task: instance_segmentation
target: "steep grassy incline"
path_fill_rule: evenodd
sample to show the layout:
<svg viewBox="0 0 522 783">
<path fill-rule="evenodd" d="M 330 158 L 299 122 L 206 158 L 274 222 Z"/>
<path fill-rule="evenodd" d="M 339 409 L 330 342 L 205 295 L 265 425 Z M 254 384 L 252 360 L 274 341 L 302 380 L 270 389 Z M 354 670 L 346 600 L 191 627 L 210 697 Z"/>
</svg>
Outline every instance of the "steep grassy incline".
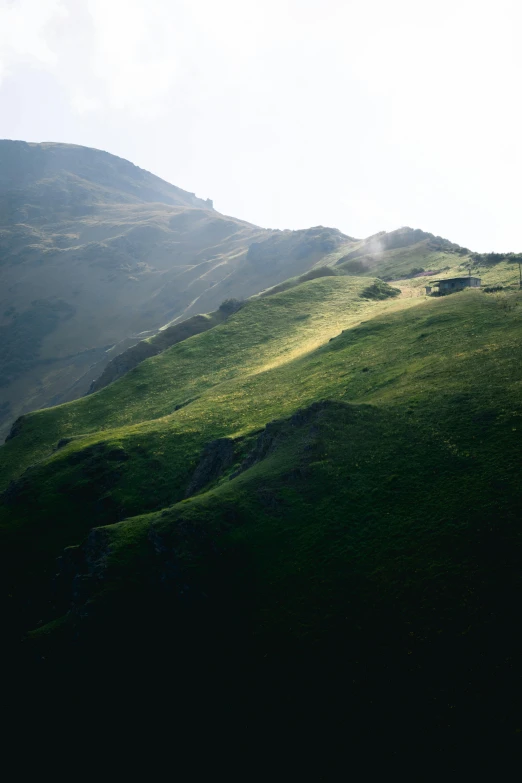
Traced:
<svg viewBox="0 0 522 783">
<path fill-rule="evenodd" d="M 489 291 L 514 290 L 519 288 L 517 273 L 519 256 L 515 254 L 476 254 L 442 239 L 418 230 L 401 229 L 387 234 L 383 233 L 364 241 L 350 240 L 351 252 L 345 255 L 338 249 L 322 258 L 310 271 L 255 294 L 253 298 L 271 296 L 317 277 L 367 274 L 370 268 L 381 275 L 384 280 L 392 280 L 401 287 L 403 297 L 410 298 L 425 295 L 425 287 L 434 279 L 466 276 L 471 271 L 482 279 L 482 286 Z M 220 309 L 214 313 L 194 316 L 164 329 L 154 336 L 147 338 L 115 357 L 107 366 L 101 376 L 92 383 L 90 391 L 96 391 L 120 377 L 146 358 L 155 355 L 181 339 L 209 328 L 224 319 L 225 311 Z M 365 253 L 370 246 L 375 252 L 370 263 Z M 230 304 L 236 300 L 227 300 Z"/>
<path fill-rule="evenodd" d="M 319 711 L 341 709 L 352 730 L 372 737 L 378 724 L 395 743 L 450 735 L 475 744 L 479 735 L 510 745 L 516 737 L 518 716 L 512 693 L 519 694 L 522 635 L 514 621 L 522 597 L 520 464 L 522 293 L 469 291 L 442 298 L 367 298 L 386 287 L 370 279 L 332 275 L 310 280 L 249 303 L 225 322 L 149 358 L 119 380 L 90 397 L 24 417 L 14 438 L 0 450 L 5 491 L 0 506 L 7 620 L 15 636 L 33 628 L 28 649 L 62 666 L 128 665 L 133 678 L 140 669 L 170 672 L 178 688 L 186 682 L 190 695 L 216 681 L 244 689 L 247 680 L 254 705 L 282 688 L 296 715 L 313 701 Z"/>
<path fill-rule="evenodd" d="M 7 435 L 11 422 L 20 414 L 82 396 L 114 356 L 169 323 L 216 309 L 226 298 L 250 296 L 293 275 L 305 272 L 324 257 L 338 249 L 341 255 L 354 241 L 334 229 L 320 227 L 298 231 L 271 231 L 214 211 L 211 200 L 203 200 L 109 153 L 73 145 L 0 140 L 0 441 Z"/>
<path fill-rule="evenodd" d="M 189 403 L 207 406 L 209 401 L 203 393 L 213 389 L 214 400 L 228 389 L 227 382 L 237 377 L 245 382 L 251 377 L 256 378 L 270 369 L 287 363 L 311 351 L 376 309 L 400 306 L 392 299 L 384 302 L 367 297 L 367 290 L 375 282 L 368 278 L 328 277 L 314 280 L 271 297 L 252 301 L 224 323 L 203 334 L 194 336 L 143 362 L 121 379 L 98 393 L 74 402 L 25 416 L 17 425 L 18 433 L 1 451 L 0 480 L 3 484 L 19 470 L 49 455 L 61 438 L 81 436 L 106 430 L 118 430 L 119 436 L 125 436 L 131 426 L 168 427 L 179 417 L 178 410 Z M 67 452 L 77 444 L 68 447 Z"/>
<path fill-rule="evenodd" d="M 89 393 L 100 390 L 124 375 L 139 364 L 147 359 L 157 355 L 168 348 L 193 336 L 208 330 L 225 320 L 227 316 L 227 304 L 233 312 L 239 308 L 239 301 L 230 299 L 230 304 L 226 302 L 215 312 L 202 315 L 196 315 L 167 327 L 156 334 L 137 343 L 111 360 L 100 376 L 92 382 Z"/>
<path fill-rule="evenodd" d="M 401 286 L 404 295 L 409 297 L 424 295 L 425 286 L 433 279 L 437 279 L 466 276 L 469 272 L 481 278 L 483 287 L 501 289 L 519 289 L 518 263 L 522 260 L 522 255 L 514 253 L 498 254 L 478 254 L 442 238 L 419 230 L 405 227 L 388 233 L 383 232 L 363 240 L 354 241 L 346 254 L 337 253 L 322 261 L 343 274 L 357 275 L 374 274 L 386 281 L 393 281 Z"/>
<path fill-rule="evenodd" d="M 497 396 L 517 409 L 518 366 L 513 364 L 520 339 L 517 298 L 472 292 L 442 300 L 392 299 L 381 302 L 364 298 L 371 280 L 329 277 L 313 280 L 283 293 L 253 301 L 222 325 L 179 344 L 142 363 L 122 379 L 90 397 L 23 418 L 19 433 L 0 450 L 3 487 L 30 465 L 30 470 L 8 489 L 2 517 L 16 537 L 19 523 L 29 536 L 44 535 L 39 547 L 52 539 L 52 547 L 75 543 L 91 526 L 166 506 L 184 497 L 202 445 L 216 438 L 248 436 L 275 418 L 289 416 L 299 408 L 324 398 L 402 407 L 423 403 L 426 426 L 436 438 L 453 442 L 444 420 L 455 395 L 479 396 L 479 408 L 498 405 Z M 53 520 L 48 539 L 43 519 Z"/>
</svg>

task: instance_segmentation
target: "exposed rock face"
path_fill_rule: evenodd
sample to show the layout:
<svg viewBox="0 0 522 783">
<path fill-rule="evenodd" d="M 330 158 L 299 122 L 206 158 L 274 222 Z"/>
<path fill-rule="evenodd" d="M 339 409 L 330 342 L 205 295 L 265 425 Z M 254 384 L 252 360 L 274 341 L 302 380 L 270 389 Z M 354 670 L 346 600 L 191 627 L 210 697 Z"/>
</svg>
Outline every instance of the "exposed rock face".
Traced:
<svg viewBox="0 0 522 783">
<path fill-rule="evenodd" d="M 217 552 L 214 540 L 202 526 L 181 518 L 174 523 L 170 529 L 161 529 L 153 523 L 149 530 L 148 538 L 153 547 L 156 563 L 157 575 L 161 586 L 183 600 L 201 599 L 204 595 L 201 590 L 201 586 L 189 578 L 186 567 L 188 561 L 181 556 L 181 552 L 190 552 L 188 559 Z"/>
<path fill-rule="evenodd" d="M 232 479 L 261 461 L 274 452 L 283 443 L 288 439 L 297 426 L 298 428 L 311 424 L 308 434 L 312 440 L 316 434 L 315 422 L 320 419 L 321 412 L 340 404 L 327 400 L 314 403 L 307 408 L 299 410 L 288 419 L 280 420 L 275 420 L 267 424 L 264 430 L 260 433 L 252 450 L 243 461 L 240 466 L 230 477 Z"/>
<path fill-rule="evenodd" d="M 238 469 L 231 475 L 231 479 L 253 466 L 272 453 L 277 447 L 282 437 L 281 428 L 281 421 L 276 421 L 268 423 L 257 439 L 253 449 L 243 461 Z"/>
<path fill-rule="evenodd" d="M 64 437 L 59 440 L 56 445 L 55 450 L 59 450 L 63 448 L 67 445 L 72 441 L 72 438 L 68 437 Z"/>
<path fill-rule="evenodd" d="M 152 345 L 146 341 L 141 341 L 136 345 L 128 349 L 121 354 L 115 357 L 107 366 L 98 379 L 94 379 L 91 384 L 87 393 L 91 394 L 103 388 L 124 375 L 144 360 L 157 354 L 158 350 Z"/>
<path fill-rule="evenodd" d="M 4 492 L 0 494 L 0 500 L 7 505 L 16 503 L 18 500 L 25 492 L 30 491 L 30 475 L 31 468 L 28 468 L 19 478 L 11 480 Z"/>
<path fill-rule="evenodd" d="M 146 359 L 156 355 L 170 347 L 190 337 L 208 330 L 225 318 L 224 314 L 219 318 L 219 311 L 208 316 L 197 315 L 161 331 L 150 339 L 141 341 L 117 356 L 109 363 L 99 378 L 92 381 L 88 394 L 98 391 L 124 375 Z"/>
<path fill-rule="evenodd" d="M 237 629 L 243 629 L 242 596 L 249 583 L 248 556 L 240 541 L 232 540 L 226 534 L 245 522 L 234 502 L 222 504 L 221 515 L 209 526 L 204 516 L 185 514 L 183 505 L 177 505 L 156 515 L 144 531 L 141 553 L 142 562 L 146 562 L 146 575 L 140 577 L 139 594 L 147 606 L 144 613 L 160 611 L 156 621 L 162 623 L 167 617 L 179 627 L 204 628 L 216 623 L 220 634 L 224 622 Z M 102 601 L 97 601 L 108 585 L 115 586 L 114 573 L 118 573 L 118 558 L 111 562 L 111 527 L 93 527 L 81 545 L 66 548 L 58 561 L 51 602 L 56 615 L 66 618 L 70 641 L 88 636 L 90 624 L 96 620 Z M 314 458 L 314 451 L 321 443 L 322 422 L 331 419 L 332 409 L 347 409 L 348 405 L 327 400 L 315 403 L 288 418 L 270 422 L 255 439 L 252 449 L 234 475 L 249 469 L 290 442 L 295 450 L 293 468 L 282 477 L 289 482 L 306 480 L 309 460 Z M 237 459 L 238 441 L 222 437 L 206 445 L 187 491 L 189 497 L 218 479 Z M 284 512 L 284 503 L 275 486 L 259 484 L 255 495 L 268 514 L 278 515 Z M 122 448 L 104 449 L 104 458 L 116 463 L 128 457 Z M 78 454 L 78 459 L 89 463 L 97 456 L 96 449 L 87 449 L 87 461 Z M 127 605 L 134 611 L 132 601 Z"/>
<path fill-rule="evenodd" d="M 67 547 L 56 561 L 57 571 L 53 581 L 52 590 L 52 601 L 56 613 L 68 613 L 68 619 L 75 627 L 75 632 L 77 636 L 80 630 L 77 622 L 89 615 L 89 601 L 102 584 L 105 577 L 110 544 L 110 537 L 106 528 L 93 528 L 82 545 Z"/>
<path fill-rule="evenodd" d="M 20 415 L 13 424 L 6 438 L 6 442 L 12 439 L 17 436 L 20 432 L 23 425 L 23 421 L 24 417 Z"/>
<path fill-rule="evenodd" d="M 85 563 L 88 574 L 95 579 L 102 580 L 106 567 L 106 563 L 110 539 L 106 528 L 93 528 L 89 534 L 85 543 L 84 548 Z"/>
<path fill-rule="evenodd" d="M 205 446 L 201 458 L 186 492 L 186 497 L 193 495 L 207 485 L 221 476 L 225 470 L 233 464 L 234 460 L 234 441 L 227 438 L 223 438 L 211 442 Z"/>
</svg>

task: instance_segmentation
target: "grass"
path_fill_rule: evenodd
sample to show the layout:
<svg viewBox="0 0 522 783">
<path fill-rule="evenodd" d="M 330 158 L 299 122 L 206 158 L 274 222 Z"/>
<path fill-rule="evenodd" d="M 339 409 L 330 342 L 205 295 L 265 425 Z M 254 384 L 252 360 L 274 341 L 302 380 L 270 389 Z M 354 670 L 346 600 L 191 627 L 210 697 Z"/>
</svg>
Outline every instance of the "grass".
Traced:
<svg viewBox="0 0 522 783">
<path fill-rule="evenodd" d="M 128 479 L 128 488 L 120 490 L 123 512 L 147 509 L 148 493 L 143 493 L 143 478 L 135 484 L 150 456 L 161 466 L 170 485 L 179 464 L 184 482 L 203 443 L 225 435 L 238 437 L 263 427 L 265 423 L 321 398 L 394 404 L 421 393 L 425 384 L 443 394 L 452 389 L 463 392 L 464 380 L 459 368 L 480 361 L 474 372 L 485 378 L 502 355 L 504 362 L 515 348 L 518 310 L 508 297 L 471 292 L 447 300 L 366 302 L 358 295 L 365 283 L 351 278 L 323 278 L 276 297 L 252 303 L 216 329 L 193 338 L 141 364 L 121 380 L 93 396 L 26 417 L 21 433 L 2 449 L 3 486 L 26 466 L 44 460 L 34 471 L 51 472 L 57 481 L 62 465 L 68 471 L 82 450 L 101 442 L 106 450 L 117 444 L 143 458 L 124 461 L 118 468 Z M 357 326 L 363 315 L 400 307 L 404 309 Z M 73 436 L 72 442 L 58 451 L 52 451 L 60 438 Z M 437 329 L 429 314 L 448 310 Z M 327 346 L 323 345 L 352 322 L 354 326 Z M 503 332 L 508 321 L 510 340 Z M 179 486 L 167 499 L 175 499 Z M 350 292 L 357 294 L 348 306 Z M 457 328 L 460 342 L 454 342 Z"/>
<path fill-rule="evenodd" d="M 218 326 L 163 351 L 93 396 L 25 417 L 18 434 L 1 449 L 4 487 L 12 478 L 2 509 L 3 567 L 21 633 L 33 627 L 32 642 L 48 654 L 69 656 L 71 638 L 82 637 L 87 656 L 95 656 L 98 647 L 138 655 L 186 655 L 200 666 L 238 667 L 238 657 L 262 667 L 270 683 L 280 677 L 308 678 L 323 654 L 351 705 L 399 703 L 413 715 L 427 702 L 430 725 L 472 736 L 486 723 L 490 734 L 508 738 L 516 731 L 516 714 L 497 699 L 512 686 L 513 658 L 522 647 L 522 640 L 513 622 L 522 589 L 518 565 L 521 549 L 519 476 L 522 369 L 518 357 L 522 336 L 522 294 L 514 289 L 491 294 L 472 290 L 437 299 L 418 296 L 374 300 L 363 296 L 375 280 L 334 275 L 313 279 L 251 302 Z M 204 445 L 220 437 L 233 440 L 234 462 L 214 472 L 198 494 L 184 497 Z M 67 547 L 85 586 L 72 602 L 67 568 L 61 568 L 62 591 L 50 597 L 47 586 L 56 570 L 54 559 Z M 35 608 L 18 610 L 37 588 L 41 596 Z M 490 274 L 506 275 L 500 264 Z M 73 439 L 55 451 L 64 436 Z"/>
<path fill-rule="evenodd" d="M 190 339 L 141 364 L 122 379 L 90 397 L 25 417 L 20 434 L 7 443 L 1 451 L 4 487 L 27 466 L 34 465 L 21 484 L 27 483 L 26 499 L 4 510 L 3 519 L 9 529 L 26 528 L 28 536 L 46 515 L 54 518 L 51 548 L 72 544 L 92 526 L 93 517 L 102 524 L 167 506 L 181 499 L 204 443 L 218 437 L 244 437 L 262 428 L 269 420 L 287 416 L 319 399 L 392 406 L 427 405 L 426 424 L 438 438 L 437 412 L 432 410 L 434 398 L 442 404 L 456 394 L 471 394 L 479 378 L 493 400 L 500 390 L 507 395 L 511 359 L 519 338 L 517 297 L 469 291 L 443 300 L 392 300 L 377 303 L 360 297 L 369 282 L 365 279 L 329 277 L 311 281 L 273 297 L 254 301 L 217 328 Z M 63 448 L 55 450 L 59 439 L 72 438 Z M 514 379 L 513 404 L 518 390 Z M 34 493 L 35 482 L 44 490 Z"/>
<path fill-rule="evenodd" d="M 242 720 L 249 711 L 265 724 L 263 705 L 275 704 L 284 737 L 290 726 L 342 726 L 343 738 L 377 753 L 388 741 L 393 756 L 403 746 L 422 760 L 440 758 L 446 745 L 461 752 L 469 766 L 480 748 L 502 748 L 503 759 L 518 739 L 522 638 L 516 619 L 522 595 L 519 561 L 522 553 L 520 475 L 522 298 L 515 265 L 503 262 L 478 272 L 488 287 L 504 286 L 496 292 L 470 290 L 444 297 L 424 297 L 425 278 L 399 279 L 400 296 L 367 298 L 391 293 L 380 280 L 315 271 L 309 280 L 296 279 L 253 299 L 225 321 L 160 352 L 93 396 L 23 417 L 18 434 L 0 449 L 0 477 L 5 491 L 0 507 L 4 624 L 17 661 L 54 663 L 78 679 L 98 670 L 112 682 L 122 675 L 131 694 L 142 676 L 149 689 L 152 676 L 163 697 L 171 677 L 177 704 L 195 705 L 202 715 L 217 682 L 223 689 L 218 705 L 230 704 L 237 689 L 249 705 L 237 709 Z M 187 489 L 211 442 L 227 437 L 234 459 L 220 464 L 216 452 L 198 492 L 187 497 Z M 450 253 L 445 276 L 465 275 L 466 260 Z M 395 261 L 407 272 L 416 249 Z"/>
<path fill-rule="evenodd" d="M 23 413 L 84 394 L 106 363 L 108 350 L 140 334 L 198 313 L 214 310 L 227 297 L 248 296 L 286 276 L 284 271 L 244 263 L 251 244 L 273 237 L 273 251 L 277 256 L 279 239 L 285 243 L 285 233 L 265 230 L 209 210 L 209 204 L 108 153 L 69 145 L 51 144 L 38 145 L 2 140 L 0 147 L 1 168 L 5 175 L 0 193 L 0 440 L 6 438 L 13 420 Z M 319 256 L 315 252 L 310 262 L 305 253 L 295 264 L 296 271 L 306 271 Z M 14 280 L 27 280 L 30 276 L 31 285 L 12 285 Z M 306 230 L 301 236 L 306 251 Z"/>
<path fill-rule="evenodd" d="M 216 328 L 185 341 L 142 363 L 123 378 L 94 395 L 55 408 L 25 416 L 23 425 L 24 435 L 9 441 L 1 452 L 0 479 L 4 486 L 21 469 L 49 455 L 59 438 L 92 433 L 95 440 L 99 431 L 120 429 L 117 437 L 126 437 L 132 427 L 144 422 L 147 429 L 157 419 L 159 429 L 184 418 L 182 411 L 175 409 L 191 400 L 191 408 L 209 389 L 221 389 L 223 384 L 237 377 L 258 376 L 269 370 L 288 363 L 312 351 L 377 308 L 394 307 L 393 301 L 375 304 L 359 296 L 368 285 L 368 278 L 324 278 L 275 296 L 254 301 Z M 75 440 L 57 459 L 82 446 Z M 94 442 L 87 434 L 87 442 Z M 214 398 L 221 399 L 218 391 Z"/>
</svg>

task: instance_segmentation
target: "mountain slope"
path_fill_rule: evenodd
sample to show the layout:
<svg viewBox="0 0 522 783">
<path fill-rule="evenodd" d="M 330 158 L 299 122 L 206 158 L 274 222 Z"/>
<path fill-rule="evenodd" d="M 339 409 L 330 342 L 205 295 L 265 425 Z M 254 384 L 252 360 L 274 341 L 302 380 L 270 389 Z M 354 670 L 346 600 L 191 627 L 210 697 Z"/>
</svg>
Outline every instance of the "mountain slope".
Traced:
<svg viewBox="0 0 522 783">
<path fill-rule="evenodd" d="M 0 452 L 3 573 L 14 632 L 33 630 L 30 643 L 45 659 L 79 668 L 116 661 L 131 672 L 171 672 L 178 692 L 186 681 L 192 698 L 214 678 L 240 688 L 248 675 L 254 705 L 284 686 L 295 716 L 319 702 L 319 710 L 343 708 L 349 730 L 375 737 L 377 711 L 392 742 L 419 743 L 425 737 L 466 739 L 510 742 L 519 724 L 508 694 L 517 691 L 522 636 L 513 623 L 522 589 L 518 565 L 521 556 L 519 462 L 521 292 L 468 291 L 439 299 L 414 296 L 406 280 L 401 297 L 375 278 L 328 274 L 253 299 L 225 321 L 161 351 L 94 395 L 24 417 Z"/>
<path fill-rule="evenodd" d="M 521 254 L 492 254 L 482 256 L 431 234 L 408 228 L 403 228 L 389 233 L 384 232 L 367 240 L 351 240 L 351 249 L 347 255 L 342 255 L 342 247 L 320 259 L 309 272 L 278 284 L 256 294 L 252 298 L 269 296 L 287 290 L 305 281 L 324 276 L 343 275 L 379 274 L 384 280 L 391 280 L 400 285 L 403 298 L 425 296 L 425 286 L 434 278 L 465 277 L 472 268 L 474 275 L 480 275 L 484 288 L 498 290 L 516 288 L 516 272 Z M 225 312 L 217 311 L 211 314 L 194 316 L 160 332 L 156 336 L 145 339 L 110 361 L 101 376 L 93 382 L 90 391 L 96 391 L 118 378 L 145 359 L 162 351 L 179 340 L 213 326 L 216 318 L 221 321 Z M 313 229 L 308 232 L 293 232 L 292 241 L 296 241 L 296 235 L 305 234 L 312 238 Z M 275 245 L 271 240 L 265 240 L 259 247 Z M 370 261 L 367 251 L 369 247 L 373 248 L 373 254 Z M 234 300 L 227 300 L 232 308 Z"/>
<path fill-rule="evenodd" d="M 125 160 L 105 152 L 75 145 L 48 143 L 39 144 L 4 140 L 0 145 L 0 220 L 2 224 L 52 220 L 63 217 L 73 217 L 96 213 L 97 207 L 112 202 L 119 205 L 126 203 L 162 203 L 180 207 L 212 208 L 212 204 L 168 183 Z"/>
<path fill-rule="evenodd" d="M 124 160 L 101 151 L 70 145 L 0 141 L 0 437 L 7 434 L 11 421 L 21 413 L 81 396 L 114 356 L 170 321 L 215 309 L 226 298 L 250 295 L 307 269 L 333 248 L 350 246 L 351 239 L 332 229 L 283 232 L 265 230 L 214 211 L 210 200 L 205 201 L 162 180 Z M 249 247 L 268 238 L 272 239 L 272 261 L 254 259 Z"/>
<path fill-rule="evenodd" d="M 520 733 L 522 633 L 516 620 L 522 595 L 520 458 L 522 297 L 518 282 L 518 255 L 476 254 L 433 235 L 408 227 L 360 241 L 321 226 L 299 232 L 266 232 L 198 206 L 136 203 L 123 174 L 114 208 L 99 202 L 96 215 L 63 218 L 62 227 L 79 220 L 85 231 L 107 231 L 108 240 L 93 239 L 113 260 L 118 238 L 110 226 L 129 210 L 146 225 L 168 233 L 177 220 L 177 257 L 188 261 L 179 281 L 166 266 L 162 284 L 151 293 L 149 315 L 137 296 L 131 317 L 143 320 L 160 313 L 150 336 L 113 361 L 91 395 L 19 418 L 0 453 L 0 579 L 8 671 L 66 674 L 67 688 L 92 676 L 96 693 L 119 677 L 133 696 L 140 683 L 157 695 L 157 709 L 169 699 L 182 720 L 195 708 L 195 726 L 215 703 L 229 743 L 233 734 L 223 712 L 227 704 L 247 729 L 272 725 L 286 740 L 291 729 L 316 743 L 319 729 L 339 732 L 342 748 L 396 759 L 401 748 L 424 764 L 458 751 L 467 768 L 483 747 L 497 761 L 516 747 Z M 7 312 L 15 346 L 28 344 L 35 367 L 43 358 L 33 347 L 35 333 L 47 340 L 74 331 L 76 314 L 65 297 L 33 299 L 29 321 Z M 423 295 L 431 278 L 463 276 L 470 270 L 482 278 L 483 288 L 441 297 Z M 29 287 L 38 267 L 20 236 L 20 291 Z M 118 322 L 125 308 L 120 277 L 111 313 Z M 51 223 L 39 217 L 30 228 L 55 242 Z M 73 272 L 76 278 L 90 256 L 86 242 Z M 191 275 L 190 253 L 207 260 Z M 205 262 L 212 266 L 215 286 L 207 286 Z M 142 253 L 161 245 L 145 238 Z M 10 240 L 25 228 L 9 226 Z"/>
<path fill-rule="evenodd" d="M 109 363 L 126 350 L 163 327 L 216 310 L 225 299 L 249 297 L 318 266 L 331 266 L 343 273 L 376 275 L 390 280 L 418 274 L 441 273 L 478 262 L 466 249 L 417 229 L 408 228 L 359 240 L 322 226 L 296 231 L 269 231 L 217 213 L 209 200 L 205 201 L 162 180 L 124 160 L 101 151 L 70 145 L 0 141 L 0 439 L 7 435 L 12 422 L 19 414 L 83 396 L 100 377 Z"/>
</svg>

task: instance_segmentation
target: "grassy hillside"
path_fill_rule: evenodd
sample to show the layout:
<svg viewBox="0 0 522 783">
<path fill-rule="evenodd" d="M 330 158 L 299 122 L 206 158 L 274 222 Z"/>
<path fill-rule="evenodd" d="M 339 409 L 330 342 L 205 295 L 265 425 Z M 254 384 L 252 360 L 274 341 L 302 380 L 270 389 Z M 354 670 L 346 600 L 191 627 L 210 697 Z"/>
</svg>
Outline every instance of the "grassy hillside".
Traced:
<svg viewBox="0 0 522 783">
<path fill-rule="evenodd" d="M 166 203 L 174 206 L 211 208 L 212 204 L 163 180 L 123 159 L 100 150 L 73 145 L 48 142 L 40 144 L 19 141 L 1 140 L 0 145 L 0 224 L 25 224 L 32 221 L 38 222 L 50 217 L 54 218 L 78 216 L 95 213 L 95 205 L 105 205 L 110 201 L 117 204 L 127 203 Z"/>
<path fill-rule="evenodd" d="M 153 353 L 142 343 L 136 351 L 109 366 L 123 352 L 166 327 L 215 311 L 225 299 L 243 299 L 319 268 L 330 268 L 341 274 L 378 276 L 386 280 L 415 279 L 415 274 L 449 274 L 462 265 L 487 268 L 514 263 L 510 258 L 480 257 L 444 239 L 416 229 L 405 228 L 360 240 L 321 226 L 295 231 L 269 231 L 216 212 L 210 200 L 202 200 L 107 152 L 71 145 L 50 143 L 38 144 L 0 140 L 0 440 L 8 434 L 12 422 L 23 413 L 77 398 L 120 375 L 122 367 L 134 366 L 137 359 Z"/>
<path fill-rule="evenodd" d="M 168 323 L 216 309 L 227 298 L 248 296 L 306 270 L 334 249 L 352 244 L 350 239 L 334 229 L 312 229 L 299 232 L 266 230 L 216 212 L 211 201 L 200 199 L 109 153 L 73 145 L 47 143 L 39 144 L 0 140 L 0 439 L 6 436 L 13 420 L 22 413 L 82 396 L 115 356 Z M 260 264 L 250 246 L 260 246 L 268 239 L 271 243 Z"/>
<path fill-rule="evenodd" d="M 319 270 L 252 299 L 226 320 L 143 361 L 118 380 L 86 398 L 22 417 L 12 438 L 0 449 L 2 560 L 7 621 L 12 640 L 31 632 L 21 649 L 80 673 L 95 664 L 128 667 L 130 678 L 154 670 L 198 701 L 215 682 L 247 692 L 250 705 L 281 704 L 281 722 L 301 716 L 342 714 L 342 730 L 369 743 L 377 734 L 396 749 L 402 744 L 425 755 L 454 742 L 477 753 L 477 742 L 513 750 L 518 739 L 522 636 L 515 619 L 521 597 L 520 463 L 522 294 L 516 287 L 517 268 L 508 258 L 483 269 L 497 291 L 471 290 L 445 297 L 423 297 L 421 277 L 401 280 L 401 295 L 380 280 Z M 454 265 L 447 274 L 464 263 L 450 251 Z"/>
<path fill-rule="evenodd" d="M 416 229 L 403 228 L 388 233 L 382 232 L 367 239 L 354 241 L 346 254 L 336 253 L 320 262 L 338 273 L 358 276 L 370 274 L 377 275 L 382 279 L 400 286 L 404 297 L 425 296 L 425 287 L 431 280 L 455 277 L 466 277 L 471 270 L 472 275 L 481 277 L 483 288 L 501 290 L 515 290 L 519 288 L 519 274 L 518 265 L 522 258 L 522 254 L 511 253 L 501 254 L 478 254 L 442 238 Z"/>
<path fill-rule="evenodd" d="M 400 286 L 403 298 L 425 296 L 425 287 L 434 279 L 467 276 L 470 270 L 473 275 L 481 277 L 482 285 L 488 292 L 513 291 L 519 288 L 517 277 L 519 254 L 476 254 L 425 232 L 409 229 L 402 229 L 397 231 L 378 235 L 380 241 L 390 243 L 391 249 L 383 249 L 373 258 L 371 271 Z M 145 339 L 113 359 L 99 378 L 93 382 L 90 391 L 98 390 L 122 375 L 145 359 L 160 352 L 176 342 L 190 335 L 210 328 L 223 319 L 224 313 L 219 310 L 214 313 L 194 316 L 165 329 L 154 336 Z M 339 275 L 357 276 L 369 274 L 370 269 L 367 255 L 363 252 L 375 239 L 354 241 L 350 245 L 357 248 L 346 257 L 341 248 L 327 255 L 307 272 L 278 284 L 256 294 L 250 298 L 264 297 L 285 291 L 309 280 L 321 277 Z M 375 292 L 375 297 L 379 299 L 379 293 Z"/>
<path fill-rule="evenodd" d="M 0 440 L 6 436 L 14 419 L 26 412 L 83 396 L 120 354 L 161 329 L 216 310 L 225 299 L 244 299 L 317 268 L 330 267 L 338 273 L 377 276 L 389 280 L 402 279 L 421 269 L 441 275 L 462 263 L 479 263 L 476 256 L 450 242 L 417 229 L 406 228 L 361 240 L 321 226 L 295 231 L 266 230 L 216 212 L 209 200 L 202 200 L 109 153 L 72 145 L 0 141 Z M 143 344 L 137 351 L 108 368 L 101 384 L 122 374 L 114 368 L 133 366 L 137 358 L 151 353 Z"/>
<path fill-rule="evenodd" d="M 410 546 L 397 524 L 417 525 L 432 537 L 447 570 L 459 569 L 437 535 L 466 535 L 479 517 L 514 513 L 517 479 L 520 366 L 515 360 L 520 340 L 519 294 L 468 292 L 440 299 L 405 298 L 367 299 L 372 279 L 331 276 L 311 280 L 269 297 L 255 299 L 221 325 L 178 344 L 143 362 L 121 379 L 88 398 L 23 417 L 18 433 L 0 450 L 4 492 L 2 517 L 5 533 L 36 576 L 44 574 L 64 546 L 78 544 L 92 527 L 168 507 L 168 517 L 203 508 L 211 524 L 222 503 L 240 510 L 243 490 L 247 499 L 266 495 L 252 516 L 252 536 L 273 505 L 278 520 L 297 520 L 313 541 L 322 534 L 315 526 L 322 502 L 332 505 L 340 538 L 347 512 L 358 526 L 370 511 L 378 527 L 365 529 L 371 540 L 370 549 L 393 546 L 399 571 L 409 570 Z M 221 437 L 232 441 L 223 477 L 209 469 L 209 493 L 184 501 L 205 445 Z M 274 419 L 285 432 L 264 454 L 256 435 Z M 351 476 L 357 464 L 362 472 L 366 512 L 351 504 Z M 119 524 L 107 534 L 127 536 L 129 530 L 149 530 L 153 517 Z M 297 568 L 315 571 L 317 563 L 307 547 L 292 554 Z M 321 436 L 291 422 L 296 411 L 305 409 Z M 429 546 L 419 572 L 423 581 L 433 554 Z M 293 581 L 283 557 L 280 578 Z M 269 554 L 259 573 L 276 568 Z M 269 527 L 261 531 L 271 549 Z M 322 409 L 312 407 L 322 400 L 332 401 Z M 379 578 L 390 580 L 389 564 Z M 311 515 L 304 525 L 304 501 Z M 372 573 L 382 567 L 370 558 Z M 315 620 L 302 618 L 298 622 L 314 626 Z M 304 449 L 302 437 L 310 439 L 310 449 Z M 241 534 L 249 537 L 249 522 Z M 240 471 L 231 482 L 227 474 Z"/>
<path fill-rule="evenodd" d="M 20 423 L 20 431 L 1 451 L 0 480 L 3 484 L 17 472 L 18 459 L 23 468 L 48 455 L 59 439 L 102 430 L 145 425 L 174 427 L 179 418 L 176 406 L 184 406 L 183 416 L 209 404 L 202 400 L 202 394 L 211 389 L 227 390 L 225 383 L 237 377 L 246 383 L 267 378 L 267 371 L 288 365 L 293 366 L 292 361 L 306 355 L 375 309 L 399 307 L 393 296 L 382 303 L 363 296 L 373 281 L 367 278 L 328 277 L 314 280 L 271 297 L 253 300 L 224 323 L 203 334 L 197 335 L 143 362 L 121 379 L 95 394 L 74 402 L 25 416 Z M 268 420 L 261 415 L 255 425 L 261 426 Z M 229 415 L 235 416 L 236 405 Z M 237 393 L 234 383 L 231 393 Z M 277 414 L 277 404 L 272 412 Z"/>
<path fill-rule="evenodd" d="M 111 360 L 102 373 L 99 378 L 93 380 L 88 393 L 98 391 L 121 377 L 146 359 L 156 355 L 174 345 L 187 339 L 192 336 L 208 330 L 225 320 L 227 316 L 241 307 L 241 302 L 237 300 L 226 300 L 214 313 L 193 316 L 178 323 L 173 324 L 161 330 L 156 334 L 137 343 Z"/>
</svg>

